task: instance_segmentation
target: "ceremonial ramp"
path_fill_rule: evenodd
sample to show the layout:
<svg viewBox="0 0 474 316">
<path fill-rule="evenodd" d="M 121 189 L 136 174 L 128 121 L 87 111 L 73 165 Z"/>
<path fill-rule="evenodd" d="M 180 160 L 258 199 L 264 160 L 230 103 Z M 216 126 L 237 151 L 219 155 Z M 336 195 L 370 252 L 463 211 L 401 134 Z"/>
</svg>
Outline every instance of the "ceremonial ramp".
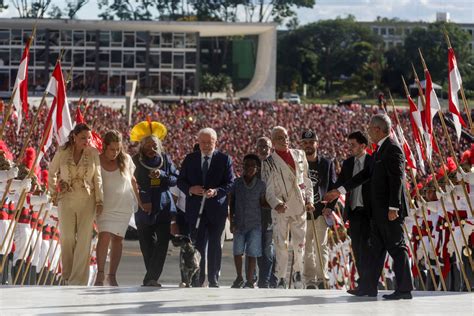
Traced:
<svg viewBox="0 0 474 316">
<path fill-rule="evenodd" d="M 414 292 L 414 300 L 386 301 L 381 298 L 381 292 L 378 298 L 357 298 L 337 290 L 307 290 L 198 288 L 184 289 L 166 286 L 162 288 L 124 287 L 117 288 L 107 287 L 0 287 L 0 315 L 63 315 L 96 314 L 126 315 L 141 314 L 177 314 L 254 315 L 373 315 L 451 315 L 473 315 L 474 294 L 466 293 Z"/>
</svg>

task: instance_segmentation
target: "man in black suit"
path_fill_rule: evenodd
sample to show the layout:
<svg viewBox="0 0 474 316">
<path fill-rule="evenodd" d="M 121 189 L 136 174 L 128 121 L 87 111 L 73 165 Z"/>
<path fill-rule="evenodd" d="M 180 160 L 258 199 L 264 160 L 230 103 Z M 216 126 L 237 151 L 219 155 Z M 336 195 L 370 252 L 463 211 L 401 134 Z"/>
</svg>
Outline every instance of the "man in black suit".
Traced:
<svg viewBox="0 0 474 316">
<path fill-rule="evenodd" d="M 347 192 L 345 202 L 344 217 L 349 220 L 349 235 L 351 238 L 353 252 L 359 277 L 361 277 L 364 265 L 366 265 L 368 253 L 368 243 L 370 232 L 370 183 L 369 181 L 357 187 L 352 190 Z M 343 161 L 342 167 L 336 183 L 336 187 L 340 187 L 363 169 L 372 163 L 373 157 L 367 154 L 366 150 L 368 145 L 368 138 L 360 131 L 355 131 L 348 136 L 348 142 L 350 151 L 353 156 Z"/>
<path fill-rule="evenodd" d="M 393 259 L 393 265 L 398 289 L 394 293 L 382 296 L 388 300 L 412 299 L 413 281 L 408 256 L 408 251 L 404 239 L 402 226 L 408 210 L 404 194 L 405 174 L 405 158 L 402 150 L 397 142 L 390 138 L 391 122 L 389 117 L 383 113 L 372 116 L 368 129 L 368 133 L 372 142 L 377 144 L 377 150 L 372 164 L 364 169 L 337 189 L 329 192 L 324 196 L 324 200 L 331 201 L 362 184 L 370 180 L 371 231 L 369 242 L 369 262 L 364 269 L 359 288 L 355 290 L 349 290 L 348 293 L 358 296 L 377 296 L 377 284 L 383 268 L 385 257 L 387 251 Z"/>
<path fill-rule="evenodd" d="M 313 214 L 319 248 L 315 245 L 315 240 L 312 225 L 312 217 L 310 213 L 307 214 L 307 224 L 305 240 L 304 274 L 306 289 L 315 289 L 323 286 L 325 280 L 329 282 L 328 265 L 329 256 L 328 239 L 328 225 L 323 215 L 327 216 L 331 214 L 334 204 L 327 206 L 321 202 L 321 197 L 327 192 L 335 187 L 336 177 L 335 167 L 333 161 L 322 156 L 318 151 L 318 138 L 315 132 L 311 130 L 307 130 L 302 133 L 301 140 L 301 147 L 305 152 L 308 163 L 309 178 L 312 181 L 315 210 Z"/>
<path fill-rule="evenodd" d="M 195 241 L 196 247 L 201 254 L 200 271 L 199 281 L 193 282 L 193 286 L 202 286 L 205 280 L 206 256 L 208 262 L 207 266 L 209 287 L 219 287 L 218 281 L 221 267 L 222 250 L 221 245 L 221 238 L 228 215 L 228 200 L 227 196 L 234 182 L 234 176 L 231 157 L 216 150 L 217 134 L 212 128 L 203 128 L 198 134 L 199 151 L 195 151 L 187 155 L 182 164 L 177 184 L 179 189 L 187 195 L 185 218 L 189 226 L 189 231 L 194 235 L 203 196 L 206 197 Z"/>
</svg>

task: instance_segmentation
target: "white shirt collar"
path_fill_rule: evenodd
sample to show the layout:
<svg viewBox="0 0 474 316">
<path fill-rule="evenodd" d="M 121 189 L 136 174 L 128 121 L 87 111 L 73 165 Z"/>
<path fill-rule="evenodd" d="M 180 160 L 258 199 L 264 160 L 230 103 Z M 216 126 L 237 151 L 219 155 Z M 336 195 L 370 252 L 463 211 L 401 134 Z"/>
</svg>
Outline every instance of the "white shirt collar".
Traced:
<svg viewBox="0 0 474 316">
<path fill-rule="evenodd" d="M 359 161 L 361 166 L 364 166 L 365 159 L 367 155 L 367 153 L 365 153 L 360 157 L 354 157 L 355 159 Z"/>
<path fill-rule="evenodd" d="M 209 157 L 208 164 L 209 162 L 209 166 L 210 165 L 213 155 L 215 151 L 213 151 L 213 152 L 207 155 L 203 154 L 201 151 L 201 167 L 204 164 L 205 160 L 206 155 L 208 157 Z"/>
<path fill-rule="evenodd" d="M 382 139 L 377 143 L 378 147 L 379 150 L 380 148 L 385 141 L 386 139 L 390 137 L 390 135 L 388 135 Z"/>
</svg>

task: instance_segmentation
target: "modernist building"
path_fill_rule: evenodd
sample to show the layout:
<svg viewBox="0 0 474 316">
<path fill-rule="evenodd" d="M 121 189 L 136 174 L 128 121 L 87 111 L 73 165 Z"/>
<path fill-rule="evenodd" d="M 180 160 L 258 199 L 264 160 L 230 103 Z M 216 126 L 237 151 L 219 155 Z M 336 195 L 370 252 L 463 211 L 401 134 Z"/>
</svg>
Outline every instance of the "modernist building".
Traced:
<svg viewBox="0 0 474 316">
<path fill-rule="evenodd" d="M 206 39 L 213 38 L 235 39 L 237 43 L 229 48 L 240 47 L 237 51 L 230 54 L 229 66 L 222 70 L 238 82 L 240 69 L 248 69 L 243 77 L 245 85 L 240 84 L 241 90 L 236 92 L 237 97 L 271 100 L 275 99 L 276 71 L 276 25 L 265 23 L 180 22 L 127 21 L 67 20 L 42 19 L 38 21 L 36 37 L 31 48 L 29 68 L 29 87 L 32 94 L 39 94 L 43 92 L 60 51 L 64 49 L 62 64 L 65 75 L 71 72 L 68 90 L 70 94 L 102 96 L 124 96 L 125 80 L 133 79 L 138 81 L 138 95 L 156 98 L 163 96 L 198 96 L 200 81 L 200 71 L 208 66 L 201 61 L 213 62 L 203 54 L 210 54 L 208 47 L 201 48 L 201 43 L 206 44 Z M 0 19 L 0 94 L 7 95 L 12 91 L 24 44 L 31 34 L 35 20 L 27 19 Z M 243 40 L 251 45 L 241 45 Z M 250 58 L 242 58 L 243 54 Z"/>
</svg>

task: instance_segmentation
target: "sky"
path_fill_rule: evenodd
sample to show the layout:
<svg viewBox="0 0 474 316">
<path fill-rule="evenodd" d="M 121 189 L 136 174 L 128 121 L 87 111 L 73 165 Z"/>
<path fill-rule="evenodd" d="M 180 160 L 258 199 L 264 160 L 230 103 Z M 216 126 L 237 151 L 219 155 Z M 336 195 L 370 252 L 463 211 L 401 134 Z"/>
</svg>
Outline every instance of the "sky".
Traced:
<svg viewBox="0 0 474 316">
<path fill-rule="evenodd" d="M 319 20 L 329 19 L 333 19 L 339 16 L 344 17 L 350 14 L 354 15 L 358 21 L 374 21 L 377 17 L 398 18 L 402 20 L 432 22 L 436 20 L 436 12 L 449 12 L 451 21 L 459 23 L 474 23 L 474 0 L 316 0 L 316 5 L 310 9 L 298 9 L 297 12 L 301 24 L 305 24 Z M 96 0 L 89 0 L 88 4 L 80 10 L 78 15 L 80 19 L 96 19 L 99 12 Z M 5 0 L 6 4 L 10 4 L 10 8 L 0 13 L 0 17 L 13 17 L 17 15 L 15 10 L 9 0 Z M 53 0 L 53 3 L 57 4 L 61 7 L 64 0 Z"/>
</svg>

